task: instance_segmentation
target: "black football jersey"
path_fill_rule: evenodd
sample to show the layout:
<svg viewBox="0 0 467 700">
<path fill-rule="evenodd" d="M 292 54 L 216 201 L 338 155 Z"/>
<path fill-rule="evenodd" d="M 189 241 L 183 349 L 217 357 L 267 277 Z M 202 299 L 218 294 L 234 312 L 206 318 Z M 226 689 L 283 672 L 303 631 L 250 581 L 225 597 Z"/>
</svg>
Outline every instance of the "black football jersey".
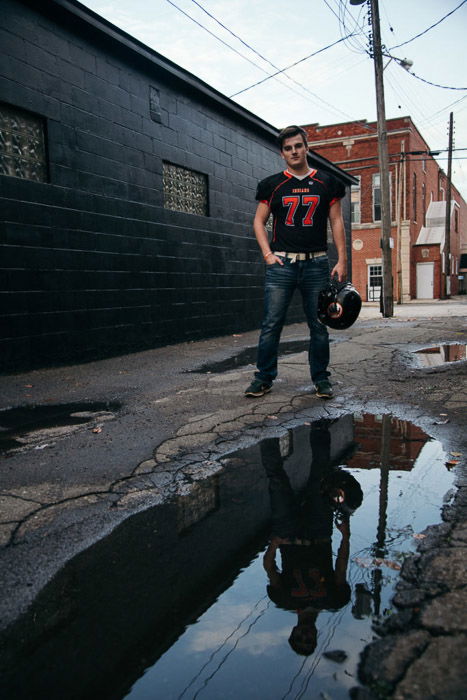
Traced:
<svg viewBox="0 0 467 700">
<path fill-rule="evenodd" d="M 345 186 L 325 171 L 312 170 L 306 178 L 298 179 L 286 170 L 266 178 L 259 182 L 256 193 L 256 200 L 268 204 L 273 216 L 273 231 L 271 243 L 271 251 L 300 252 L 314 252 L 327 250 L 327 223 L 330 206 L 345 195 Z"/>
</svg>

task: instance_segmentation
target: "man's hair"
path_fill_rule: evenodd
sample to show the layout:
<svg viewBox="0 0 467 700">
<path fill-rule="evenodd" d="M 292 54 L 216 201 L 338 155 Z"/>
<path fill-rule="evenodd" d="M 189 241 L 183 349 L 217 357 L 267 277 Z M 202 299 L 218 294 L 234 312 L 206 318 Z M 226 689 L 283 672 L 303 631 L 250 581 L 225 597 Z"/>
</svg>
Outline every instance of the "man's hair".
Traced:
<svg viewBox="0 0 467 700">
<path fill-rule="evenodd" d="M 355 477 L 345 470 L 339 467 L 335 467 L 322 479 L 321 486 L 321 493 L 329 499 L 329 503 L 332 507 L 342 511 L 346 516 L 354 512 L 361 504 L 363 500 L 363 492 L 359 483 Z M 344 503 L 336 507 L 332 497 L 332 492 L 336 489 L 343 489 L 345 496 Z"/>
<path fill-rule="evenodd" d="M 281 151 L 285 140 L 294 136 L 301 135 L 303 139 L 305 145 L 307 148 L 308 135 L 304 129 L 296 125 L 292 125 L 286 127 L 280 131 L 277 137 L 277 142 L 279 145 Z"/>
<path fill-rule="evenodd" d="M 308 635 L 303 635 L 301 628 L 297 625 L 292 630 L 288 641 L 291 648 L 299 655 L 308 656 L 312 654 L 316 647 L 317 643 L 317 637 L 318 633 L 315 626 L 308 628 L 307 627 Z"/>
</svg>

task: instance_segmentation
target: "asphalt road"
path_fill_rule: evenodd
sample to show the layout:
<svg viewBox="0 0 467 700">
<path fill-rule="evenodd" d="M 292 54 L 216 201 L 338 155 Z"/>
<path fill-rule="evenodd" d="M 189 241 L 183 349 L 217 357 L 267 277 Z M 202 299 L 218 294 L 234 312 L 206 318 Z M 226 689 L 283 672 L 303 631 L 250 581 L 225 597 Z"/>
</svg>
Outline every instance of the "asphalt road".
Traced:
<svg viewBox="0 0 467 700">
<path fill-rule="evenodd" d="M 467 628 L 466 613 L 465 549 L 467 542 L 466 470 L 466 361 L 421 370 L 414 362 L 413 351 L 429 345 L 467 342 L 466 314 L 467 300 L 460 297 L 452 300 L 396 305 L 394 318 L 382 319 L 377 306 L 365 305 L 356 324 L 346 331 L 332 333 L 332 364 L 335 398 L 326 402 L 315 397 L 309 378 L 305 350 L 280 359 L 280 374 L 271 393 L 259 400 L 244 399 L 243 392 L 252 377 L 253 365 L 239 366 L 220 372 L 196 372 L 203 365 L 232 358 L 256 344 L 258 332 L 238 334 L 178 345 L 95 362 L 0 377 L 0 416 L 12 415 L 14 407 L 50 407 L 66 404 L 86 422 L 54 428 L 35 427 L 16 434 L 18 441 L 3 457 L 0 486 L 1 520 L 0 524 L 2 597 L 0 603 L 1 629 L 5 630 L 21 615 L 64 563 L 108 533 L 130 515 L 162 502 L 185 487 L 183 465 L 197 466 L 199 475 L 210 473 L 210 465 L 223 454 L 294 422 L 341 415 L 343 411 L 387 412 L 413 422 L 440 441 L 445 449 L 462 455 L 456 468 L 457 486 L 456 499 L 445 509 L 443 525 L 432 530 L 415 562 L 408 563 L 401 574 L 400 613 L 384 632 L 383 639 L 367 651 L 361 674 L 366 686 L 357 691 L 363 698 L 371 686 L 373 697 L 417 698 L 457 698 L 465 684 L 464 654 Z M 304 323 L 286 327 L 282 341 L 302 341 L 307 335 Z"/>
</svg>

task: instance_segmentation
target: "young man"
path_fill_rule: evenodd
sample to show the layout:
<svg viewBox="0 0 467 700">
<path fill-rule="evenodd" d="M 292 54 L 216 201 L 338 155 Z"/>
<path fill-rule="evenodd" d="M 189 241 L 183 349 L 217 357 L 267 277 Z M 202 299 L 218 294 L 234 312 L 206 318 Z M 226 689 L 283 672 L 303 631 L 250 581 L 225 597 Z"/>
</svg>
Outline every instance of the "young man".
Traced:
<svg viewBox="0 0 467 700">
<path fill-rule="evenodd" d="M 344 186 L 328 173 L 310 168 L 307 159 L 307 133 L 298 126 L 289 126 L 281 131 L 278 137 L 281 155 L 287 166 L 286 170 L 259 181 L 256 194 L 258 204 L 254 220 L 254 232 L 266 264 L 264 312 L 259 342 L 255 378 L 245 392 L 246 397 L 259 397 L 270 391 L 277 374 L 277 358 L 279 341 L 289 304 L 296 287 L 301 291 L 304 309 L 310 332 L 309 359 L 311 377 L 319 397 L 332 398 L 332 389 L 327 368 L 329 363 L 329 339 L 327 327 L 317 320 L 317 301 L 320 290 L 326 287 L 332 277 L 337 276 L 339 283 L 346 278 L 346 265 L 345 234 L 340 201 L 345 193 Z M 327 253 L 327 223 L 329 219 L 339 259 L 330 274 Z M 271 242 L 265 226 L 271 212 L 273 216 L 273 232 Z"/>
</svg>

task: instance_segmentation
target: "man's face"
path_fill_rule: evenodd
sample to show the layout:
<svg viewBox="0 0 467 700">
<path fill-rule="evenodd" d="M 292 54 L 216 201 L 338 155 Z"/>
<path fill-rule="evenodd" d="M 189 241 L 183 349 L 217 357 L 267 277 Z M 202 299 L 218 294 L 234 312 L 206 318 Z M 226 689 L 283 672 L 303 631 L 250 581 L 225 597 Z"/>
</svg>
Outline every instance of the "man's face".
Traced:
<svg viewBox="0 0 467 700">
<path fill-rule="evenodd" d="M 300 134 L 290 137 L 284 140 L 282 147 L 281 154 L 286 162 L 289 169 L 296 170 L 302 170 L 308 167 L 306 155 L 307 153 L 307 148 L 301 135 Z"/>
</svg>

